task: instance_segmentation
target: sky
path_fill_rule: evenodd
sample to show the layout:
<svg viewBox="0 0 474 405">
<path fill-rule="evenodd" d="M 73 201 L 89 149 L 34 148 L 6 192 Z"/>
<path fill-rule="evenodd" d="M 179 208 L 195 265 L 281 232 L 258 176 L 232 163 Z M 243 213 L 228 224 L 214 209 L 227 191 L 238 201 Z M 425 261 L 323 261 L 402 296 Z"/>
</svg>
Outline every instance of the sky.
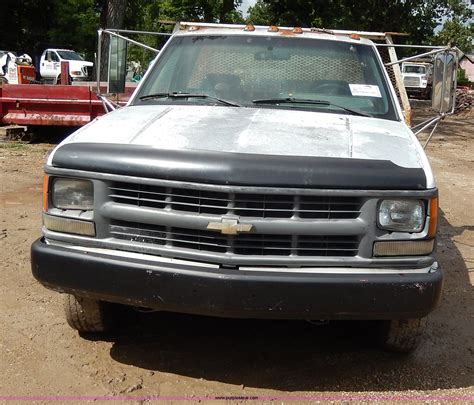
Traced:
<svg viewBox="0 0 474 405">
<path fill-rule="evenodd" d="M 254 5 L 256 1 L 257 0 L 243 0 L 240 8 L 243 12 L 245 16 L 249 7 Z"/>
</svg>

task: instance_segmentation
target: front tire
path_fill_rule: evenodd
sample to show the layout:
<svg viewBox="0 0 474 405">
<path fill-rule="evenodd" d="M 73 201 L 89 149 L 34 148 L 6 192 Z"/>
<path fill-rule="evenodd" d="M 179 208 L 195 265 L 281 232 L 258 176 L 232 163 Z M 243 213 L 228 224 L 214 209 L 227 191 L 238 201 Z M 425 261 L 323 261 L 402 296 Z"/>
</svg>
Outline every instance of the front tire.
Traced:
<svg viewBox="0 0 474 405">
<path fill-rule="evenodd" d="M 403 353 L 409 353 L 415 350 L 418 346 L 427 324 L 427 317 L 422 318 L 404 319 L 397 319 L 384 322 L 381 335 L 381 343 L 384 348 L 391 351 Z"/>
<path fill-rule="evenodd" d="M 77 297 L 73 295 L 66 294 L 64 298 L 64 308 L 66 319 L 70 327 L 79 331 L 80 332 L 104 332 L 111 329 L 113 319 L 111 314 L 110 307 L 107 303 L 82 297 Z"/>
</svg>

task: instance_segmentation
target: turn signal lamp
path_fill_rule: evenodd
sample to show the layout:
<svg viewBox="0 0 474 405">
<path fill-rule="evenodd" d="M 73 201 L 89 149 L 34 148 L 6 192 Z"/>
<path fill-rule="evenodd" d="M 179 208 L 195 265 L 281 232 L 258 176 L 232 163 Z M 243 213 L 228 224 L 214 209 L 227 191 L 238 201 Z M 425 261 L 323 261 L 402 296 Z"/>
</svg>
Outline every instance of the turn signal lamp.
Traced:
<svg viewBox="0 0 474 405">
<path fill-rule="evenodd" d="M 433 198 L 430 200 L 429 209 L 429 215 L 430 219 L 428 232 L 428 236 L 432 238 L 436 237 L 438 218 L 438 198 L 436 197 L 437 198 Z"/>
<path fill-rule="evenodd" d="M 255 31 L 255 26 L 252 24 L 247 24 L 244 29 L 244 31 Z"/>
<path fill-rule="evenodd" d="M 63 217 L 43 214 L 43 224 L 45 228 L 51 231 L 87 236 L 96 236 L 95 226 L 94 222 L 90 221 L 86 221 Z"/>
<path fill-rule="evenodd" d="M 43 212 L 47 212 L 48 208 L 48 193 L 49 177 L 48 175 L 44 175 L 43 182 Z"/>
<path fill-rule="evenodd" d="M 271 26 L 268 28 L 268 32 L 278 32 L 279 30 L 280 29 L 276 26 Z"/>
<path fill-rule="evenodd" d="M 433 252 L 434 244 L 434 238 L 429 240 L 409 241 L 392 241 L 374 242 L 373 255 L 378 257 L 383 256 L 410 256 L 427 255 Z"/>
</svg>

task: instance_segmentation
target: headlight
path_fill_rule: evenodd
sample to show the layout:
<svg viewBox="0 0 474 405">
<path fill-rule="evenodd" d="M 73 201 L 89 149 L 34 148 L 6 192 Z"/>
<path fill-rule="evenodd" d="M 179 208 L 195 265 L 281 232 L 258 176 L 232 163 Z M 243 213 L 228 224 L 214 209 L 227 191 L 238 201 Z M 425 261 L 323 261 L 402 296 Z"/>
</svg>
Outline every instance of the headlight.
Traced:
<svg viewBox="0 0 474 405">
<path fill-rule="evenodd" d="M 423 231 L 425 219 L 425 210 L 423 201 L 419 200 L 384 200 L 380 203 L 378 217 L 378 223 L 380 228 L 393 231 L 406 232 L 418 232 Z"/>
<path fill-rule="evenodd" d="M 93 185 L 91 181 L 65 178 L 55 178 L 52 187 L 51 200 L 53 206 L 60 209 L 91 210 L 93 209 Z"/>
</svg>

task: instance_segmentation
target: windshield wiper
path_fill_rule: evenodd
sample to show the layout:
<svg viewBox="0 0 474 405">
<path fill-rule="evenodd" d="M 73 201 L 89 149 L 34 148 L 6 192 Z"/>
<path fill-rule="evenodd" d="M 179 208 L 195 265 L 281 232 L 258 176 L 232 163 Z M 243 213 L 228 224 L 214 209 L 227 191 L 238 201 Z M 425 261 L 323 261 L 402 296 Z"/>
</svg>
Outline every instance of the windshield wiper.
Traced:
<svg viewBox="0 0 474 405">
<path fill-rule="evenodd" d="M 303 104 L 307 104 L 327 106 L 332 106 L 343 110 L 352 114 L 361 116 L 370 117 L 374 117 L 367 113 L 355 110 L 350 109 L 346 107 L 324 100 L 305 99 L 286 97 L 288 98 L 282 98 L 260 99 L 252 100 L 252 103 L 257 104 L 275 104 L 286 103 Z"/>
<path fill-rule="evenodd" d="M 173 98 L 177 99 L 184 98 L 182 99 L 191 98 L 198 98 L 209 99 L 217 101 L 225 105 L 236 107 L 241 107 L 241 105 L 236 103 L 225 100 L 206 94 L 184 93 L 179 93 L 174 92 L 170 93 L 158 93 L 146 95 L 139 97 L 140 100 L 147 100 L 163 98 Z"/>
</svg>

